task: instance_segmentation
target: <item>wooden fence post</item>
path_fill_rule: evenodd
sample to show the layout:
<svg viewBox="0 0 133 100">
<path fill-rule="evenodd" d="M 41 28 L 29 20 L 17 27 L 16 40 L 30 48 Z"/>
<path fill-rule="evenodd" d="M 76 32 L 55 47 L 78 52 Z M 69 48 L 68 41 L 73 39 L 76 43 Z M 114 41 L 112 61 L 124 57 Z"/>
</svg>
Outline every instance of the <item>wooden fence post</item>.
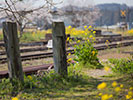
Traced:
<svg viewBox="0 0 133 100">
<path fill-rule="evenodd" d="M 54 68 L 57 73 L 64 77 L 65 76 L 67 75 L 67 64 L 66 49 L 66 44 L 65 46 L 66 41 L 65 28 L 64 22 L 56 22 L 56 21 L 52 23 L 52 32 L 53 46 L 53 52 L 54 64 Z"/>
<path fill-rule="evenodd" d="M 8 67 L 9 77 L 11 80 L 12 81 L 17 79 L 18 80 L 22 83 L 24 82 L 24 79 L 22 65 L 20 55 L 19 45 L 19 41 L 17 31 L 17 24 L 14 22 L 3 22 L 3 31 L 5 46 L 6 51 L 7 55 Z"/>
</svg>

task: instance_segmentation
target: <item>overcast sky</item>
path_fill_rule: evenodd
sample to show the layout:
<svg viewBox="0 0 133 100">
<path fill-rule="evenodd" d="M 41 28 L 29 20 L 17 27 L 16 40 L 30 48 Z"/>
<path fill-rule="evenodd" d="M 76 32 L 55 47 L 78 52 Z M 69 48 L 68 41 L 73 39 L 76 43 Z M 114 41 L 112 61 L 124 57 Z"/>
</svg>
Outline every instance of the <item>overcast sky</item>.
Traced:
<svg viewBox="0 0 133 100">
<path fill-rule="evenodd" d="M 87 0 L 89 4 L 90 1 L 92 5 L 93 4 L 97 4 L 110 3 L 114 3 L 127 4 L 129 6 L 133 6 L 133 0 Z M 62 1 L 65 3 L 68 1 L 66 0 L 53 0 L 57 2 Z M 60 6 L 64 5 L 62 4 L 60 5 L 58 6 Z M 74 1 L 76 0 L 72 0 Z M 82 1 L 84 0 L 80 0 Z M 80 4 L 80 3 L 79 2 L 79 4 Z"/>
</svg>

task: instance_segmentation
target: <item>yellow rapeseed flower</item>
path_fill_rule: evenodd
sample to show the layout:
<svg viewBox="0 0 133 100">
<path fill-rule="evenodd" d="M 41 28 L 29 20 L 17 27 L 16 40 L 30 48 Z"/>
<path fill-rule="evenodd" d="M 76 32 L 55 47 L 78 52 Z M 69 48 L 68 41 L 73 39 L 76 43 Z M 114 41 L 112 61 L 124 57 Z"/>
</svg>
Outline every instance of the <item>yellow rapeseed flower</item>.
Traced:
<svg viewBox="0 0 133 100">
<path fill-rule="evenodd" d="M 86 31 L 81 31 L 82 34 L 86 33 L 84 32 Z"/>
<path fill-rule="evenodd" d="M 67 41 L 69 41 L 69 37 L 67 37 Z"/>
<path fill-rule="evenodd" d="M 116 87 L 117 86 L 117 82 L 115 80 L 112 84 L 113 87 Z"/>
<path fill-rule="evenodd" d="M 118 92 L 122 89 L 120 87 L 116 87 L 115 90 L 117 92 Z"/>
<path fill-rule="evenodd" d="M 68 25 L 68 29 L 71 29 L 73 27 L 69 26 Z"/>
<path fill-rule="evenodd" d="M 92 38 L 94 36 L 90 35 L 89 38 Z"/>
<path fill-rule="evenodd" d="M 110 69 L 110 68 L 106 66 L 105 65 L 104 70 L 108 72 Z"/>
<path fill-rule="evenodd" d="M 95 32 L 97 31 L 93 31 L 93 34 L 97 33 Z"/>
<path fill-rule="evenodd" d="M 72 58 L 70 58 L 66 61 L 69 62 L 73 61 L 72 60 Z"/>
<path fill-rule="evenodd" d="M 93 40 L 95 40 L 95 37 L 93 37 Z"/>
<path fill-rule="evenodd" d="M 90 42 L 89 38 L 87 41 Z"/>
<path fill-rule="evenodd" d="M 107 39 L 106 42 L 109 42 Z"/>
<path fill-rule="evenodd" d="M 92 28 L 91 24 L 88 28 Z"/>
<path fill-rule="evenodd" d="M 133 96 L 133 92 L 132 91 L 128 91 L 128 95 L 131 96 Z"/>
<path fill-rule="evenodd" d="M 70 53 L 67 55 L 70 56 L 72 54 Z"/>
<path fill-rule="evenodd" d="M 87 33 L 84 34 L 87 35 Z"/>
<path fill-rule="evenodd" d="M 77 43 L 80 43 L 80 40 L 78 40 Z"/>
<path fill-rule="evenodd" d="M 67 49 L 70 50 L 70 47 Z"/>
<path fill-rule="evenodd" d="M 113 96 L 114 95 L 109 95 L 109 98 L 112 98 Z"/>
<path fill-rule="evenodd" d="M 95 53 L 95 51 L 92 51 L 93 56 Z"/>
<path fill-rule="evenodd" d="M 126 99 L 130 99 L 131 97 L 132 96 L 126 95 Z"/>
<path fill-rule="evenodd" d="M 97 86 L 97 89 L 101 90 L 99 89 L 103 89 L 108 85 L 104 82 L 100 84 Z"/>
<path fill-rule="evenodd" d="M 84 26 L 84 29 L 88 28 L 86 27 L 88 26 Z"/>
<path fill-rule="evenodd" d="M 97 94 L 100 96 L 102 96 L 102 93 Z"/>
<path fill-rule="evenodd" d="M 28 75 L 27 77 L 31 80 L 32 80 L 32 76 Z"/>
<path fill-rule="evenodd" d="M 120 84 L 120 88 L 123 88 L 125 86 L 122 84 Z"/>
<path fill-rule="evenodd" d="M 131 90 L 133 90 L 133 87 L 128 88 Z"/>
<path fill-rule="evenodd" d="M 11 99 L 13 100 L 20 100 L 16 97 L 15 97 L 13 98 Z"/>
<path fill-rule="evenodd" d="M 108 100 L 109 99 L 109 95 L 107 94 L 105 94 L 101 96 L 101 100 Z"/>
</svg>

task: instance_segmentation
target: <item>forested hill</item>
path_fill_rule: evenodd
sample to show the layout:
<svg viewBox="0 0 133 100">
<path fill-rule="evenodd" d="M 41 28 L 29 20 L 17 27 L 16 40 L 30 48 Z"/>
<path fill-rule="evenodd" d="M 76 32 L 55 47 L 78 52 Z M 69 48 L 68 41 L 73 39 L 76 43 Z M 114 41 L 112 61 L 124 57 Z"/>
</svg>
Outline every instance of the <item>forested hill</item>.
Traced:
<svg viewBox="0 0 133 100">
<path fill-rule="evenodd" d="M 128 21 L 133 22 L 133 7 L 128 7 L 128 6 L 124 4 L 120 5 L 122 4 L 111 3 L 113 4 L 100 4 L 96 6 L 100 9 L 101 13 L 102 16 L 97 20 L 96 25 L 113 25 L 119 22 L 126 21 L 130 20 Z M 121 16 L 121 10 L 126 10 L 126 19 L 122 19 Z M 128 15 L 128 11 L 129 9 L 129 13 Z"/>
</svg>

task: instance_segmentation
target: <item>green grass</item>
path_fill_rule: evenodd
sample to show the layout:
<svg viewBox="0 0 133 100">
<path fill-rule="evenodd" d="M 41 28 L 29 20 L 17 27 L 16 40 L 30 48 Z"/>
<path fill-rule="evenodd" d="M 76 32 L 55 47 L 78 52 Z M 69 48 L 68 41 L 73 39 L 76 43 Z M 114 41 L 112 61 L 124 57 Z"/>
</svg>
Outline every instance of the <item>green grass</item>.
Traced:
<svg viewBox="0 0 133 100">
<path fill-rule="evenodd" d="M 119 85 L 122 84 L 124 85 L 123 91 L 120 92 L 120 96 L 116 96 L 114 100 L 123 100 L 125 99 L 121 99 L 125 97 L 127 90 L 131 87 L 133 87 L 133 81 L 130 76 L 126 75 L 122 75 L 114 74 L 107 76 L 101 77 L 101 79 L 97 79 L 89 76 L 86 71 L 90 70 L 86 67 L 76 66 L 71 65 L 68 69 L 68 76 L 64 78 L 56 74 L 52 71 L 48 74 L 43 73 L 43 74 L 36 76 L 38 75 L 32 75 L 32 78 L 25 77 L 25 83 L 23 88 L 19 89 L 17 88 L 19 87 L 13 87 L 10 82 L 9 79 L 2 79 L 2 81 L 0 84 L 0 99 L 3 100 L 9 100 L 13 97 L 18 97 L 19 99 L 20 100 L 100 100 L 100 97 L 97 97 L 98 93 L 102 92 L 103 93 L 113 94 L 115 96 L 116 94 L 113 87 L 111 87 L 111 85 L 113 81 L 117 81 Z M 107 84 L 107 85 L 106 89 L 99 91 L 101 90 L 97 90 L 97 85 L 102 82 L 106 82 Z"/>
<path fill-rule="evenodd" d="M 45 34 L 43 33 L 24 33 L 20 39 L 21 44 L 22 43 L 27 42 L 39 41 L 43 39 L 45 39 Z"/>
<path fill-rule="evenodd" d="M 0 34 L 0 40 L 3 40 L 3 34 Z"/>
</svg>

